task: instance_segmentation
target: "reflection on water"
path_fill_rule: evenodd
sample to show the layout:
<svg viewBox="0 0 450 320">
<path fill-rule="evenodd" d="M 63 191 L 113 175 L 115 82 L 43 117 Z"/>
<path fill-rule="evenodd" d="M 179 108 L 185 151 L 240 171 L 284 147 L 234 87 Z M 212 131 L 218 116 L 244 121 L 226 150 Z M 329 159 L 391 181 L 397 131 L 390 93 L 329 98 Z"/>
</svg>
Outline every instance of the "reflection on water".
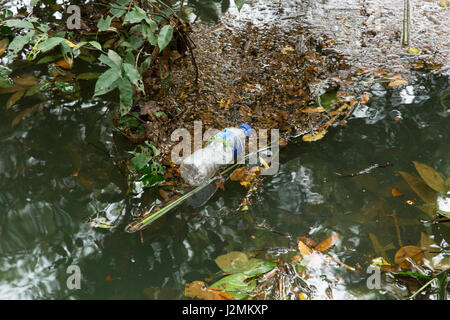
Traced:
<svg viewBox="0 0 450 320">
<path fill-rule="evenodd" d="M 405 203 L 405 199 L 412 199 L 416 196 L 395 173 L 400 170 L 412 172 L 411 160 L 423 162 L 433 167 L 444 176 L 450 176 L 448 114 L 439 103 L 439 97 L 450 88 L 448 79 L 434 79 L 395 92 L 375 84 L 371 103 L 357 109 L 349 126 L 335 128 L 318 143 L 294 143 L 280 153 L 280 170 L 276 175 L 265 178 L 264 184 L 248 211 L 229 214 L 221 219 L 216 218 L 223 212 L 237 207 L 245 193 L 242 187 L 230 181 L 203 206 L 194 209 L 185 204 L 143 231 L 142 235 L 123 233 L 124 222 L 114 231 L 94 229 L 85 223 L 87 217 L 99 212 L 121 217 L 126 223 L 131 217 L 128 203 L 137 210 L 156 197 L 151 191 L 136 199 L 126 195 L 123 176 L 111 156 L 115 153 L 113 131 L 107 103 L 98 100 L 46 106 L 43 111 L 23 120 L 14 130 L 10 122 L 27 103 L 26 99 L 11 110 L 0 109 L 0 233 L 0 298 L 123 298 L 182 299 L 184 283 L 209 277 L 221 277 L 214 260 L 217 256 L 232 251 L 256 252 L 264 248 L 288 248 L 290 244 L 286 238 L 257 227 L 262 223 L 278 231 L 291 234 L 294 238 L 303 233 L 318 241 L 335 232 L 339 234 L 339 242 L 327 252 L 348 265 L 360 264 L 364 269 L 355 275 L 331 261 L 326 267 L 311 260 L 310 280 L 318 289 L 317 298 L 326 298 L 325 291 L 331 285 L 334 298 L 362 298 L 367 299 L 400 297 L 406 294 L 405 290 L 374 291 L 367 289 L 365 268 L 376 255 L 369 234 L 374 234 L 386 249 L 386 259 L 392 261 L 398 247 L 394 222 L 389 214 L 396 209 L 403 245 L 417 245 L 421 232 L 434 236 L 435 242 L 445 246 L 448 238 L 448 228 L 426 223 L 429 218 L 416 208 Z M 67 290 L 67 266 L 78 264 L 82 271 L 82 290 Z M 376 163 L 382 164 L 392 162 L 392 167 L 374 169 L 370 174 L 347 178 L 337 175 L 357 172 Z M 404 197 L 393 198 L 390 191 L 394 186 L 404 193 Z"/>
</svg>

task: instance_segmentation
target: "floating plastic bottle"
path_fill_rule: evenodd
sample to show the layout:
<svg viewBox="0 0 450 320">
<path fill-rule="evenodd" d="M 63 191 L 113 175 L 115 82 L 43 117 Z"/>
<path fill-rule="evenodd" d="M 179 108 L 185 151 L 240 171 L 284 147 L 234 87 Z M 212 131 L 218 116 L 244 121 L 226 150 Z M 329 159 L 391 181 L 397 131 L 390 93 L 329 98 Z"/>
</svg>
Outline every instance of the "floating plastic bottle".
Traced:
<svg viewBox="0 0 450 320">
<path fill-rule="evenodd" d="M 221 166 L 232 163 L 245 149 L 245 138 L 250 136 L 252 132 L 251 128 L 247 123 L 236 128 L 227 128 L 212 137 L 205 147 L 196 151 L 188 157 L 184 159 L 180 167 L 180 173 L 185 182 L 189 184 L 189 185 L 198 186 L 209 180 L 217 171 Z"/>
</svg>

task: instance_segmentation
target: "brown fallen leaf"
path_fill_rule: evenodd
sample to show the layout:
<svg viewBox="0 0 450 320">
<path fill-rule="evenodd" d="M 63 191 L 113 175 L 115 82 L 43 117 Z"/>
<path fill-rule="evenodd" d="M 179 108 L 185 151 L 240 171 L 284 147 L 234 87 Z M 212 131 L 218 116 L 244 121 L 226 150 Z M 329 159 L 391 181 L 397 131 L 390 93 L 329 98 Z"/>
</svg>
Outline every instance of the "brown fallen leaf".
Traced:
<svg viewBox="0 0 450 320">
<path fill-rule="evenodd" d="M 365 92 L 365 94 L 364 92 L 360 98 L 360 102 L 361 104 L 365 104 L 369 101 L 370 97 L 370 94 L 367 92 Z"/>
<path fill-rule="evenodd" d="M 305 113 L 319 113 L 327 111 L 322 107 L 317 107 L 315 108 L 311 108 L 301 109 L 300 112 Z"/>
<path fill-rule="evenodd" d="M 67 59 L 62 59 L 56 62 L 55 64 L 65 69 L 72 69 L 73 65 L 74 65 L 73 61 L 74 60 L 69 58 L 66 60 Z"/>
<path fill-rule="evenodd" d="M 254 166 L 247 172 L 241 180 L 240 183 L 243 186 L 247 188 L 251 186 L 252 181 L 256 176 L 260 174 L 260 167 L 258 166 Z"/>
<path fill-rule="evenodd" d="M 416 263 L 420 265 L 422 262 L 424 257 L 424 253 L 422 249 L 416 246 L 404 246 L 398 250 L 395 256 L 395 263 L 401 267 L 403 269 L 410 269 L 411 265 L 407 260 L 407 258 L 409 258 Z"/>
<path fill-rule="evenodd" d="M 398 86 L 402 85 L 407 84 L 407 81 L 402 79 L 397 79 L 399 80 L 394 80 L 390 82 L 389 82 L 388 86 L 391 87 Z"/>
<path fill-rule="evenodd" d="M 328 249 L 337 242 L 338 238 L 338 234 L 336 233 L 334 233 L 334 234 L 328 237 L 315 246 L 315 249 L 321 252 L 322 252 Z"/>
<path fill-rule="evenodd" d="M 310 248 L 300 240 L 298 242 L 298 248 L 300 252 L 303 256 L 309 255 L 313 252 L 311 248 Z"/>
<path fill-rule="evenodd" d="M 227 292 L 223 291 L 219 289 L 206 286 L 204 282 L 200 281 L 194 281 L 191 283 L 186 283 L 184 293 L 186 297 L 203 299 L 204 300 L 234 300 L 233 296 Z"/>
<path fill-rule="evenodd" d="M 230 175 L 230 179 L 233 181 L 239 181 L 243 179 L 246 172 L 246 167 L 244 166 L 239 168 L 238 168 L 233 171 Z"/>
<path fill-rule="evenodd" d="M 296 51 L 295 50 L 292 46 L 288 45 L 286 46 L 281 50 L 282 54 L 288 54 L 290 52 Z"/>
<path fill-rule="evenodd" d="M 446 189 L 444 180 L 436 170 L 429 166 L 425 164 L 415 161 L 413 161 L 413 165 L 414 164 L 416 169 L 420 176 L 428 186 L 437 191 L 441 193 L 445 193 Z"/>
<path fill-rule="evenodd" d="M 324 129 L 324 130 L 314 133 L 308 134 L 303 135 L 302 138 L 303 141 L 310 142 L 316 141 L 321 139 L 326 135 L 327 131 L 327 130 Z"/>
</svg>

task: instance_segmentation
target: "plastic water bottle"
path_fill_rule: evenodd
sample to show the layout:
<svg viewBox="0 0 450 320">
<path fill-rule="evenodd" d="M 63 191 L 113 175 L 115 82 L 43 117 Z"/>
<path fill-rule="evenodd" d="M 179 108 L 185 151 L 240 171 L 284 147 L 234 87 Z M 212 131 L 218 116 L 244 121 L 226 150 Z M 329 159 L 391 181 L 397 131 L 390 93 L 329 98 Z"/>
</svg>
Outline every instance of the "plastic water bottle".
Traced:
<svg viewBox="0 0 450 320">
<path fill-rule="evenodd" d="M 188 157 L 184 159 L 180 167 L 180 173 L 185 182 L 194 186 L 198 186 L 209 180 L 222 165 L 231 164 L 245 149 L 245 138 L 250 136 L 252 132 L 251 128 L 247 123 L 236 128 L 227 128 L 222 131 L 211 138 L 205 147 L 196 151 Z"/>
</svg>

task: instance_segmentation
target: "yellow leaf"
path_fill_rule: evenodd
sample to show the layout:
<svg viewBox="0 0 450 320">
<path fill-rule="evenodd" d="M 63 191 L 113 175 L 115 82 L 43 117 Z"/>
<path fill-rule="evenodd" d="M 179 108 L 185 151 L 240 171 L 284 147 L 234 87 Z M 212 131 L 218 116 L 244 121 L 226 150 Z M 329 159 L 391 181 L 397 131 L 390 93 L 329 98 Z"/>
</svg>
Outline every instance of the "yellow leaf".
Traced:
<svg viewBox="0 0 450 320">
<path fill-rule="evenodd" d="M 282 54 L 288 54 L 290 52 L 296 51 L 295 50 L 292 46 L 288 45 L 289 46 L 286 46 L 281 50 Z"/>
<path fill-rule="evenodd" d="M 419 53 L 419 49 L 415 47 L 409 47 L 408 50 L 409 53 L 413 54 L 417 54 Z"/>
<path fill-rule="evenodd" d="M 388 85 L 390 87 L 391 87 L 407 84 L 407 81 L 406 81 L 402 79 L 398 79 L 398 80 L 391 81 Z"/>
<path fill-rule="evenodd" d="M 300 240 L 298 242 L 298 248 L 301 254 L 305 256 L 308 255 L 309 255 L 313 252 L 311 248 L 310 248 Z"/>
<path fill-rule="evenodd" d="M 305 113 L 319 113 L 327 111 L 322 107 L 317 107 L 315 108 L 309 108 L 300 110 L 300 112 Z"/>
<path fill-rule="evenodd" d="M 65 41 L 69 46 L 73 48 L 73 47 L 77 47 L 78 45 L 75 44 L 68 40 L 65 40 Z"/>
<path fill-rule="evenodd" d="M 302 136 L 302 140 L 305 141 L 309 142 L 316 141 L 321 139 L 326 135 L 327 131 L 327 130 L 324 129 L 324 130 L 317 132 L 314 134 L 304 134 L 306 135 Z"/>
<path fill-rule="evenodd" d="M 439 4 L 441 7 L 448 7 L 450 6 L 450 2 L 448 1 L 440 1 Z"/>
<path fill-rule="evenodd" d="M 315 246 L 315 249 L 321 252 L 322 252 L 328 249 L 337 242 L 338 238 L 338 234 L 334 233 L 334 234 L 328 237 Z"/>
<path fill-rule="evenodd" d="M 201 281 L 194 281 L 191 283 L 187 283 L 185 286 L 185 291 L 184 293 L 186 297 L 203 299 L 206 300 L 234 300 L 233 296 L 227 292 L 223 291 L 219 289 L 210 287 L 206 287 L 205 283 Z"/>
<path fill-rule="evenodd" d="M 307 300 L 307 298 L 301 291 L 298 295 L 299 299 L 302 300 Z"/>
<path fill-rule="evenodd" d="M 242 180 L 244 176 L 246 171 L 246 166 L 235 169 L 230 175 L 230 179 L 233 181 L 238 181 Z"/>
</svg>

